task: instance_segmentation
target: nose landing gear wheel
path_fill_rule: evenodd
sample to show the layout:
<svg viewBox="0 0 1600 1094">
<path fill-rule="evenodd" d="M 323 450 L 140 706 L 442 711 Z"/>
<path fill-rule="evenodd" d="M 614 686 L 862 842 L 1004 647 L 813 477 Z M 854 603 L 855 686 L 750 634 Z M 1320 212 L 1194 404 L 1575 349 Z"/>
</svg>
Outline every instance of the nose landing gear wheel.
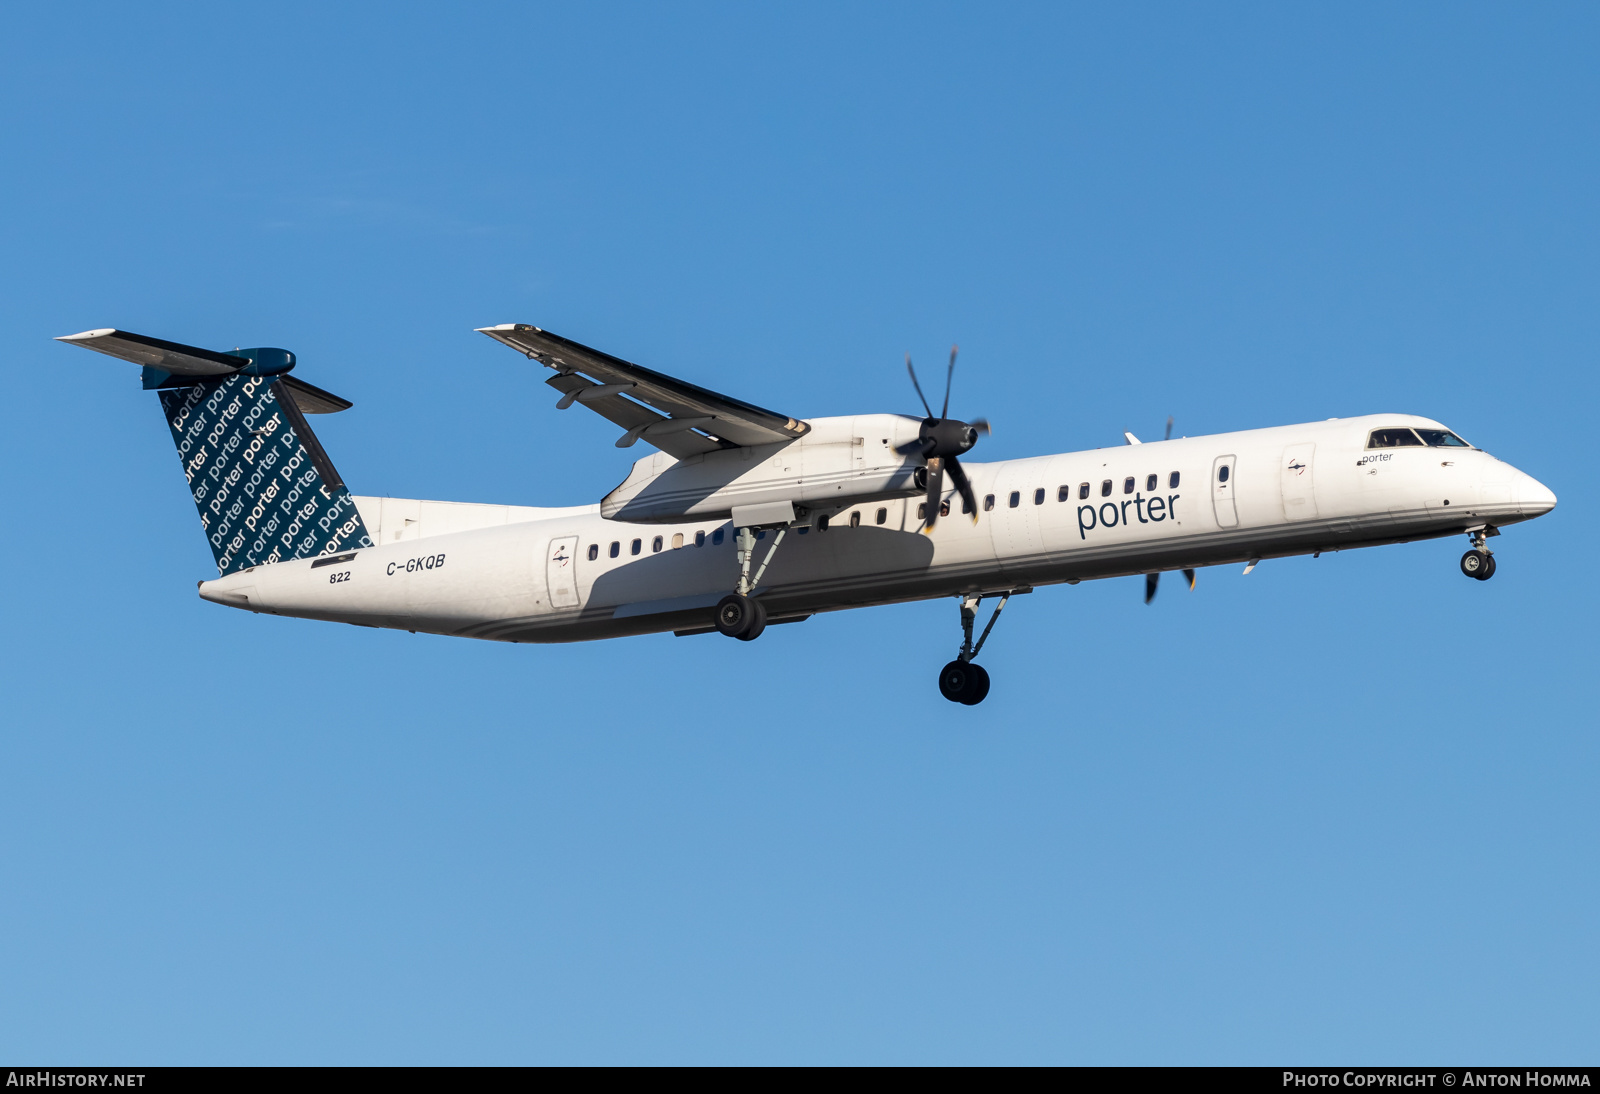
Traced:
<svg viewBox="0 0 1600 1094">
<path fill-rule="evenodd" d="M 735 593 L 724 597 L 717 605 L 715 620 L 716 629 L 724 635 L 747 641 L 753 640 L 763 632 L 766 624 L 766 612 L 758 600 Z"/>
<path fill-rule="evenodd" d="M 971 706 L 983 701 L 990 689 L 990 677 L 983 667 L 973 663 L 957 660 L 949 663 L 941 670 L 939 681 L 940 692 L 948 700 Z"/>
<path fill-rule="evenodd" d="M 1464 575 L 1479 580 L 1486 580 L 1493 576 L 1495 569 L 1495 561 L 1492 555 L 1485 550 L 1475 548 L 1465 553 L 1460 560 L 1460 568 Z"/>
</svg>

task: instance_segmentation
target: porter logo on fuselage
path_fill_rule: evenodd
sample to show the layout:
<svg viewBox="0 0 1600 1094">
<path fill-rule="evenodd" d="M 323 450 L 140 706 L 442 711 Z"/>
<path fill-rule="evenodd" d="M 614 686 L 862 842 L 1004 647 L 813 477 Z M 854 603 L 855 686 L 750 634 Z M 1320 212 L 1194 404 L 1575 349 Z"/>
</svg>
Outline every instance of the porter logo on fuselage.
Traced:
<svg viewBox="0 0 1600 1094">
<path fill-rule="evenodd" d="M 1126 508 L 1134 506 L 1136 520 L 1142 524 L 1157 523 L 1176 515 L 1176 503 L 1181 495 L 1154 496 L 1147 499 L 1140 493 L 1136 493 L 1133 498 L 1117 502 L 1106 502 L 1097 507 L 1093 505 L 1078 506 L 1077 515 L 1080 539 L 1086 539 L 1086 532 L 1097 528 L 1110 528 L 1130 523 Z"/>
</svg>

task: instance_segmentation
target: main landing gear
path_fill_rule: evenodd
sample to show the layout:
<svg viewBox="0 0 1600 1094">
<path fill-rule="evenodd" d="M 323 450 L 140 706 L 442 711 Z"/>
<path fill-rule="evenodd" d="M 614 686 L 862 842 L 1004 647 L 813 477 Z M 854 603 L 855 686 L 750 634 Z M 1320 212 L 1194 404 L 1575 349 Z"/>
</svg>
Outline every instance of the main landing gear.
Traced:
<svg viewBox="0 0 1600 1094">
<path fill-rule="evenodd" d="M 973 631 L 978 607 L 982 599 L 982 595 L 968 595 L 963 597 L 961 605 L 961 617 L 964 639 L 958 658 L 944 666 L 939 675 L 939 690 L 947 700 L 972 706 L 982 702 L 990 691 L 990 677 L 985 669 L 973 662 L 993 628 L 1011 593 L 1007 592 L 1001 598 L 976 644 L 973 643 Z"/>
<path fill-rule="evenodd" d="M 1498 535 L 1498 530 L 1486 527 L 1474 530 L 1469 533 L 1473 547 L 1463 555 L 1460 561 L 1460 568 L 1464 575 L 1479 580 L 1487 580 L 1495 574 L 1496 566 L 1493 554 L 1487 550 L 1485 545 L 1487 535 Z"/>
<path fill-rule="evenodd" d="M 745 641 L 752 641 L 763 633 L 767 622 L 765 607 L 753 595 L 755 588 L 770 563 L 787 531 L 787 527 L 780 527 L 769 550 L 752 578 L 750 566 L 757 542 L 755 529 L 747 527 L 739 527 L 736 536 L 737 555 L 741 570 L 737 591 L 726 596 L 716 605 L 715 628 L 722 634 Z"/>
</svg>

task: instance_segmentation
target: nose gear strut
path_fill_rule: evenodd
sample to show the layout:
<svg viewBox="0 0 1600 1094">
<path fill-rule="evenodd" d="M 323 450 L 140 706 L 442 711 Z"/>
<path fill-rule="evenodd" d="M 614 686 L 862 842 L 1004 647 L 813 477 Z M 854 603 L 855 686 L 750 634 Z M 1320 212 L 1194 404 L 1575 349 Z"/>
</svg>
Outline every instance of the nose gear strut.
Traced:
<svg viewBox="0 0 1600 1094">
<path fill-rule="evenodd" d="M 1472 548 L 1463 555 L 1460 561 L 1460 568 L 1464 575 L 1480 580 L 1488 580 L 1495 572 L 1496 566 L 1493 553 L 1486 549 L 1486 540 L 1488 536 L 1499 535 L 1499 530 L 1490 525 L 1486 525 L 1468 531 Z"/>
</svg>

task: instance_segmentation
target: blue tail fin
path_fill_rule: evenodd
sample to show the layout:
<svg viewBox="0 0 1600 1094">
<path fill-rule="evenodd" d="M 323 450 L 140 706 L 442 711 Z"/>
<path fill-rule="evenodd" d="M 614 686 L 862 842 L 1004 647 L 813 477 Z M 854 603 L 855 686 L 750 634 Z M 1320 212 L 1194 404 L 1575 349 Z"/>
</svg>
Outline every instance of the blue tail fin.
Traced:
<svg viewBox="0 0 1600 1094">
<path fill-rule="evenodd" d="M 143 365 L 144 387 L 156 389 L 221 575 L 253 566 L 340 552 L 373 545 L 354 501 L 303 416 L 349 408 L 348 401 L 285 375 L 295 364 L 294 354 L 275 349 L 211 351 L 105 328 L 59 339 Z"/>
<path fill-rule="evenodd" d="M 161 390 L 159 394 L 192 494 L 222 575 L 247 567 L 373 545 L 355 503 L 306 422 L 285 380 L 240 374 L 183 388 Z"/>
</svg>

